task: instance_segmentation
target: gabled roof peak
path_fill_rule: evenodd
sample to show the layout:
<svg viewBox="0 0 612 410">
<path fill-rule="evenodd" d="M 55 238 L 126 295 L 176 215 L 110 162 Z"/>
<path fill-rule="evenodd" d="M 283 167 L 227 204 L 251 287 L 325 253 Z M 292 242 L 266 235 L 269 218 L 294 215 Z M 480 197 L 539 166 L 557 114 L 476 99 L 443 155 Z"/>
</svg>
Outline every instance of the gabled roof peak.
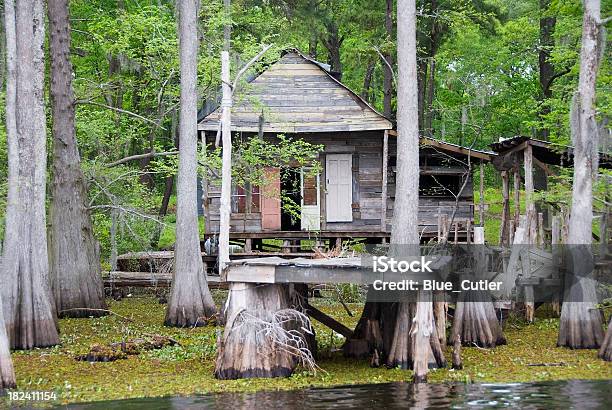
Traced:
<svg viewBox="0 0 612 410">
<path fill-rule="evenodd" d="M 377 130 L 392 129 L 392 123 L 379 113 L 358 95 L 332 76 L 324 65 L 304 55 L 296 49 L 287 49 L 279 59 L 251 81 L 232 110 L 232 131 L 258 132 L 260 128 L 269 133 L 306 133 Z M 198 129 L 214 131 L 218 129 L 220 117 L 220 108 L 201 120 Z"/>
</svg>

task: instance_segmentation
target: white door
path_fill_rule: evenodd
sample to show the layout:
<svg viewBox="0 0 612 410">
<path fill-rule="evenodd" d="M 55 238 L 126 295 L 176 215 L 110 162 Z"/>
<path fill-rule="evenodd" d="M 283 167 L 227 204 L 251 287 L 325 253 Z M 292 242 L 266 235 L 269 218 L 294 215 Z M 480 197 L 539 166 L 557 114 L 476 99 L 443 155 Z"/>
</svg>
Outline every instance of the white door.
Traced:
<svg viewBox="0 0 612 410">
<path fill-rule="evenodd" d="M 320 230 L 320 201 L 319 174 L 314 174 L 310 168 L 303 168 L 301 171 L 301 230 L 316 231 Z"/>
<path fill-rule="evenodd" d="M 326 212 L 327 222 L 352 222 L 352 154 L 330 154 L 326 156 L 326 189 L 327 193 L 326 200 Z"/>
</svg>

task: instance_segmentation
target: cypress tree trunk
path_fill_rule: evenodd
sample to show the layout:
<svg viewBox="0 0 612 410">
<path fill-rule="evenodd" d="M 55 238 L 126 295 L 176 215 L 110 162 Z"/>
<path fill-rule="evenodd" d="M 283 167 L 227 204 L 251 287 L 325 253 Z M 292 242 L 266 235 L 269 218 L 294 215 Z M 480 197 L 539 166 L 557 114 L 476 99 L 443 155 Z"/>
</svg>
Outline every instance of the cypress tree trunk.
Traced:
<svg viewBox="0 0 612 410">
<path fill-rule="evenodd" d="M 232 100 L 232 92 L 230 84 L 230 61 L 229 52 L 230 48 L 231 26 L 229 22 L 231 0 L 223 0 L 225 17 L 228 21 L 224 28 L 224 46 L 221 56 L 221 67 L 222 95 L 221 108 L 222 112 L 221 119 L 221 127 L 223 151 L 222 152 L 222 173 L 220 207 L 219 237 L 218 256 L 219 272 L 222 272 L 226 265 L 230 261 L 229 252 L 229 237 L 230 231 L 231 207 L 232 171 L 231 173 L 232 155 L 231 116 Z"/>
<path fill-rule="evenodd" d="M 204 323 L 203 319 L 212 316 L 216 310 L 205 276 L 200 250 L 197 214 L 197 162 L 196 158 L 197 144 L 197 57 L 198 51 L 197 8 L 198 0 L 184 0 L 179 3 L 179 33 L 181 86 L 180 103 L 179 166 L 177 180 L 177 202 L 176 239 L 174 265 L 174 276 L 164 324 L 168 326 L 186 327 Z"/>
<path fill-rule="evenodd" d="M 215 378 L 221 379 L 288 377 L 292 374 L 298 362 L 296 355 L 291 352 L 297 345 L 282 345 L 272 336 L 276 333 L 274 327 L 281 331 L 293 331 L 296 338 L 302 338 L 302 346 L 306 348 L 307 340 L 300 330 L 301 326 L 290 320 L 279 321 L 275 316 L 280 312 L 291 307 L 292 285 L 272 284 L 232 283 L 226 309 L 227 320 L 222 340 L 219 344 L 215 372 Z"/>
<path fill-rule="evenodd" d="M 451 343 L 461 342 L 467 346 L 493 347 L 506 343 L 501 326 L 497 318 L 490 294 L 485 291 L 464 291 L 457 302 L 451 334 Z M 485 240 L 483 227 L 475 227 L 474 232 L 474 246 L 473 263 L 476 279 L 482 279 L 486 268 L 487 261 L 484 249 Z"/>
<path fill-rule="evenodd" d="M 501 327 L 497 318 L 491 298 L 486 292 L 471 291 L 461 293 L 460 299 L 457 303 L 451 333 L 451 343 L 454 344 L 457 340 L 466 346 L 478 345 L 476 346 L 489 348 L 507 343 Z"/>
<path fill-rule="evenodd" d="M 539 113 L 540 121 L 543 121 L 545 116 L 551 112 L 550 108 L 547 104 L 549 99 L 552 98 L 552 84 L 555 78 L 555 68 L 551 59 L 551 52 L 554 46 L 554 32 L 556 24 L 556 17 L 544 15 L 549 12 L 550 0 L 539 0 L 540 21 L 539 22 L 539 39 L 540 41 L 538 53 L 539 71 L 539 80 L 541 93 Z M 549 130 L 545 128 L 539 129 L 539 139 L 548 140 L 549 134 Z"/>
<path fill-rule="evenodd" d="M 382 65 L 383 69 L 383 92 L 384 96 L 383 101 L 383 114 L 390 119 L 393 117 L 392 105 L 393 83 L 393 74 L 391 68 L 394 63 L 394 57 L 392 53 L 385 53 L 386 64 L 384 61 Z M 389 40 L 393 40 L 393 0 L 386 0 L 385 3 L 386 7 L 385 16 L 385 30 Z"/>
<path fill-rule="evenodd" d="M 8 337 L 12 348 L 27 349 L 50 346 L 59 343 L 55 310 L 50 293 L 46 232 L 45 197 L 46 173 L 46 124 L 43 89 L 44 83 L 44 9 L 42 0 L 25 0 L 17 2 L 15 23 L 16 43 L 16 56 L 20 63 L 16 67 L 16 119 L 17 139 L 16 144 L 18 160 L 17 171 L 7 183 L 16 194 L 16 204 L 8 207 L 6 223 L 7 230 L 1 275 L 2 283 L 1 289 Z"/>
<path fill-rule="evenodd" d="M 397 123 L 398 127 L 397 152 L 396 200 L 394 210 L 391 237 L 392 252 L 413 257 L 420 254 L 418 227 L 419 179 L 419 115 L 417 78 L 416 9 L 415 0 L 399 0 L 397 7 L 397 54 L 398 60 Z M 394 335 L 387 361 L 389 365 L 407 368 L 412 364 L 415 382 L 425 382 L 432 352 L 439 366 L 445 366 L 433 317 L 433 306 L 430 292 L 419 291 L 414 309 L 408 302 L 400 302 L 398 309 Z"/>
<path fill-rule="evenodd" d="M 606 361 L 612 361 L 612 319 L 611 319 L 603 342 L 599 351 L 598 354 L 599 357 Z"/>
<path fill-rule="evenodd" d="M 592 279 L 593 259 L 590 247 L 592 240 L 592 180 L 597 171 L 597 151 L 598 131 L 595 115 L 595 87 L 601 52 L 600 35 L 600 0 L 584 0 L 583 5 L 583 25 L 579 83 L 579 87 L 574 99 L 570 117 L 571 131 L 574 148 L 574 166 L 572 204 L 569 226 L 568 247 L 569 255 L 569 276 L 566 280 L 564 300 L 561 312 L 558 345 L 573 348 L 596 348 L 600 346 L 603 336 L 601 315 L 595 308 L 595 285 Z"/>
<path fill-rule="evenodd" d="M 5 326 L 1 300 L 0 301 L 0 391 L 5 388 L 12 388 L 16 387 L 16 381 L 10 352 L 8 339 Z"/>
<path fill-rule="evenodd" d="M 5 107 L 8 167 L 7 171 L 8 175 L 8 182 L 7 203 L 5 217 L 5 227 L 4 238 L 5 244 L 16 239 L 7 239 L 12 235 L 16 234 L 14 227 L 10 227 L 6 225 L 6 221 L 15 219 L 18 190 L 18 183 L 10 183 L 17 180 L 19 161 L 17 142 L 16 105 L 16 85 L 17 81 L 16 64 L 16 41 L 15 0 L 6 0 L 4 10 L 4 22 L 6 53 L 6 88 Z M 0 276 L 0 285 L 2 282 L 2 276 Z"/>
<path fill-rule="evenodd" d="M 416 8 L 414 0 L 399 0 L 397 8 L 398 76 L 397 103 L 397 121 L 398 127 L 397 152 L 396 201 L 394 210 L 391 237 L 391 253 L 399 257 L 420 255 L 418 227 L 419 173 L 419 118 L 416 49 Z M 388 366 L 407 369 L 412 367 L 415 371 L 414 380 L 418 382 L 426 380 L 427 369 L 432 362 L 439 366 L 446 366 L 433 316 L 433 305 L 430 293 L 419 291 L 417 304 L 405 301 L 394 304 L 367 303 L 352 339 L 348 341 L 344 348 L 345 354 L 349 356 L 362 356 L 366 354 L 379 353 L 382 345 L 382 354 Z"/>
<path fill-rule="evenodd" d="M 18 157 L 16 143 L 16 119 L 15 115 L 16 99 L 16 55 L 15 10 L 14 0 L 5 0 L 4 7 L 4 43 L 6 47 L 6 120 L 9 182 L 14 180 L 18 165 Z M 2 306 L 2 298 L 0 294 L 0 391 L 4 388 L 14 388 L 16 384 L 9 346 L 9 342 L 5 324 Z M 17 184 L 9 184 L 7 198 L 6 219 L 14 218 Z M 5 238 L 10 230 L 6 229 Z M 0 285 L 4 277 L 0 276 Z"/>
<path fill-rule="evenodd" d="M 105 313 L 87 309 L 106 309 L 104 298 L 99 256 L 97 251 L 90 214 L 87 209 L 87 187 L 81 167 L 76 137 L 75 122 L 74 96 L 72 84 L 72 65 L 70 59 L 70 29 L 68 0 L 48 0 L 49 40 L 51 67 L 51 90 L 53 121 L 53 176 L 51 210 L 51 230 L 49 236 L 50 270 L 51 286 L 59 315 L 79 317 L 98 316 Z"/>
</svg>

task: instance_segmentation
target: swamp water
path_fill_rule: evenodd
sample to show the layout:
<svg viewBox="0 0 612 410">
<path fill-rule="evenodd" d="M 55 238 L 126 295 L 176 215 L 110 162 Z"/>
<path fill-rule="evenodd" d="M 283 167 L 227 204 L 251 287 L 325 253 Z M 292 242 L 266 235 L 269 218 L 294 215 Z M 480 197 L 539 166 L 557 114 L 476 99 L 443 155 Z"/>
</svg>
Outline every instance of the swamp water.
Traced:
<svg viewBox="0 0 612 410">
<path fill-rule="evenodd" d="M 278 391 L 251 393 L 222 393 L 198 396 L 135 399 L 77 404 L 59 408 L 91 410 L 105 410 L 124 409 L 128 410 L 199 409 L 333 409 L 356 408 L 360 409 L 423 408 L 453 408 L 457 409 L 478 408 L 501 408 L 556 409 L 570 408 L 581 409 L 612 409 L 612 380 L 570 380 L 551 382 L 492 384 L 422 384 L 398 383 L 345 386 L 330 388 L 317 388 L 293 391 Z"/>
</svg>

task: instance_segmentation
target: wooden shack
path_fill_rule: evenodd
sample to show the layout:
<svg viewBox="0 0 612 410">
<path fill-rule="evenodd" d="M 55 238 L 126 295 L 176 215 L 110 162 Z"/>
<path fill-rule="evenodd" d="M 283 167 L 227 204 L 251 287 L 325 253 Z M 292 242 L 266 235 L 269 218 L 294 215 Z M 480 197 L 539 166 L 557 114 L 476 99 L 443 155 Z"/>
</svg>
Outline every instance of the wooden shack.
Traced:
<svg viewBox="0 0 612 410">
<path fill-rule="evenodd" d="M 358 95 L 336 79 L 325 65 L 308 58 L 296 50 L 287 50 L 282 57 L 253 79 L 232 110 L 232 137 L 243 139 L 258 136 L 273 142 L 279 133 L 325 147 L 319 156 L 321 174 L 313 176 L 301 168 L 288 173 L 270 169 L 271 186 L 233 187 L 230 235 L 231 240 L 244 240 L 247 247 L 256 246 L 261 240 L 274 238 L 295 241 L 306 238 L 328 239 L 340 241 L 344 238 L 363 238 L 373 242 L 386 240 L 390 234 L 395 195 L 396 144 L 393 124 Z M 457 203 L 455 219 L 457 235 L 464 240 L 469 236 L 468 229 L 473 220 L 473 199 L 472 178 L 468 162 L 490 161 L 493 153 L 472 150 L 431 139 L 422 139 L 421 156 L 421 193 L 419 218 L 423 239 L 438 235 L 439 214 L 452 214 Z M 208 181 L 204 190 L 203 204 L 207 235 L 215 235 L 219 230 L 220 185 L 218 181 Z M 301 218 L 296 218 L 285 213 L 281 197 L 269 193 L 282 191 L 289 182 L 285 178 L 296 179 L 300 188 L 296 199 L 301 205 Z M 219 128 L 220 108 L 200 120 L 198 128 L 209 146 L 214 143 Z"/>
<path fill-rule="evenodd" d="M 559 168 L 573 167 L 574 155 L 574 150 L 573 146 L 567 146 L 523 136 L 516 136 L 511 138 L 504 139 L 489 145 L 496 155 L 492 157 L 492 164 L 501 173 L 503 202 L 499 243 L 503 245 L 512 244 L 515 230 L 519 227 L 521 184 L 524 188 L 527 218 L 532 219 L 538 218 L 542 220 L 543 229 L 550 230 L 548 207 L 552 207 L 554 212 L 560 212 L 562 208 L 555 204 L 536 204 L 533 198 L 534 192 L 547 190 L 548 178 L 557 174 Z M 599 169 L 612 169 L 612 158 L 609 153 L 599 151 L 597 157 Z M 510 210 L 511 178 L 512 175 L 512 191 L 514 206 L 514 210 Z M 594 240 L 599 241 L 599 237 L 593 233 Z M 536 205 L 539 205 L 537 211 L 540 215 L 536 215 Z M 531 232 L 530 238 L 534 237 L 535 233 Z"/>
</svg>

